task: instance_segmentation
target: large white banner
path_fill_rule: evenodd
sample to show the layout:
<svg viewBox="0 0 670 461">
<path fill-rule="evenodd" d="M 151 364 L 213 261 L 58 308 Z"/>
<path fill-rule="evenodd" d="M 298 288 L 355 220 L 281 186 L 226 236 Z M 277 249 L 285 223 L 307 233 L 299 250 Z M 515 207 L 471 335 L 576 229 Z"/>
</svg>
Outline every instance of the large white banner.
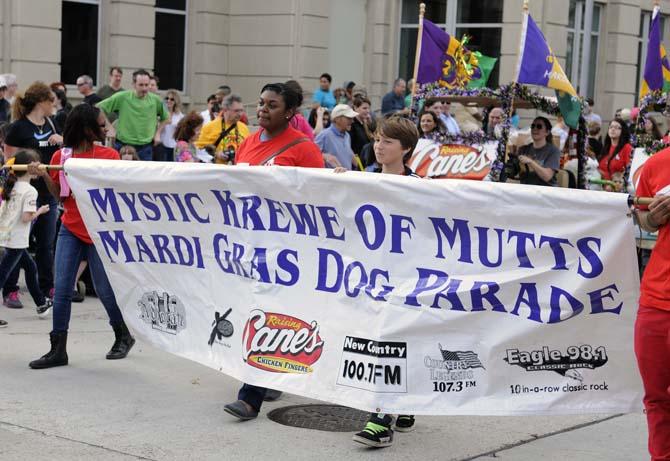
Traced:
<svg viewBox="0 0 670 461">
<path fill-rule="evenodd" d="M 641 389 L 633 351 L 633 328 L 639 289 L 632 222 L 624 195 L 619 194 L 461 180 L 434 181 L 389 175 L 280 167 L 227 167 L 212 165 L 82 160 L 69 160 L 65 169 L 84 219 L 102 259 L 128 325 L 142 339 L 166 351 L 201 363 L 245 382 L 370 411 L 409 414 L 468 414 L 477 415 L 556 414 L 633 411 L 640 409 Z"/>
</svg>

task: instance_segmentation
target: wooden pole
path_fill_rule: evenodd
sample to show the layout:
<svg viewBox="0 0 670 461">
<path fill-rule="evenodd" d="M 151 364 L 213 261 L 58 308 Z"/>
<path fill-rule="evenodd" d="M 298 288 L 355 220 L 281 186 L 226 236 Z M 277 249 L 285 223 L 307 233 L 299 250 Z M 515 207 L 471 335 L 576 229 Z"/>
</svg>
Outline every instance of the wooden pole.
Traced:
<svg viewBox="0 0 670 461">
<path fill-rule="evenodd" d="M 637 207 L 642 206 L 647 206 L 650 204 L 653 199 L 652 197 L 631 197 L 633 206 Z"/>
<path fill-rule="evenodd" d="M 56 171 L 63 170 L 63 165 L 53 165 L 40 164 L 37 168 L 41 170 Z M 29 165 L 3 165 L 1 169 L 9 169 L 13 171 L 27 171 Z"/>
<path fill-rule="evenodd" d="M 523 38 L 523 25 L 529 10 L 529 0 L 524 0 L 522 11 L 522 30 L 520 31 L 519 42 L 519 52 L 516 69 L 514 82 L 512 83 L 517 83 L 518 77 L 518 71 L 520 67 L 522 55 L 522 50 L 521 50 Z M 514 110 L 514 101 L 515 97 L 512 93 L 508 117 L 511 118 Z"/>
<path fill-rule="evenodd" d="M 422 42 L 423 22 L 425 13 L 426 5 L 425 3 L 420 3 L 419 8 L 419 24 L 417 40 L 413 76 L 413 81 L 414 83 L 411 89 L 411 103 L 410 108 L 413 112 L 415 104 L 414 98 L 418 84 L 417 80 L 419 64 Z"/>
</svg>

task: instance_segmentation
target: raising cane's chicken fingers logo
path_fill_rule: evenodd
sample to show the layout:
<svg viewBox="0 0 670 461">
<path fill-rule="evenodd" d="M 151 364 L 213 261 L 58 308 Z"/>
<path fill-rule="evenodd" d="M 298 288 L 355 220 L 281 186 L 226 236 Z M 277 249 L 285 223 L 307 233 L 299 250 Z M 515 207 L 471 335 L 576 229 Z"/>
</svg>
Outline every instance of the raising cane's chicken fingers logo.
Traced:
<svg viewBox="0 0 670 461">
<path fill-rule="evenodd" d="M 475 146 L 451 144 L 440 145 L 426 140 L 420 140 L 408 163 L 409 167 L 418 175 L 422 177 L 439 178 L 452 178 L 481 180 L 490 172 L 491 162 L 495 159 L 495 150 L 488 145 L 481 145 Z"/>
<path fill-rule="evenodd" d="M 312 366 L 321 356 L 324 342 L 319 334 L 319 324 L 315 321 L 308 323 L 302 320 L 288 315 L 277 313 L 267 313 L 261 310 L 253 310 L 245 326 L 243 336 L 243 345 L 244 361 L 249 365 L 269 372 L 286 373 L 312 373 Z"/>
</svg>

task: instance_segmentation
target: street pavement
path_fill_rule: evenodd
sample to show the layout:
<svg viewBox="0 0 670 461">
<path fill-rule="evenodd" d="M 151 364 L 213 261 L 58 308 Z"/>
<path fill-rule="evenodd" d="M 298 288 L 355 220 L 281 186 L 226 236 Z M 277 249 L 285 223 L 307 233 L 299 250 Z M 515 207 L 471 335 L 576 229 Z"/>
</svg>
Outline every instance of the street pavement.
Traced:
<svg viewBox="0 0 670 461">
<path fill-rule="evenodd" d="M 138 342 L 126 360 L 106 361 L 105 356 L 114 339 L 102 306 L 96 298 L 88 298 L 83 304 L 74 304 L 68 346 L 70 365 L 46 370 L 30 370 L 27 363 L 48 351 L 51 320 L 39 320 L 28 295 L 24 293 L 25 308 L 18 311 L 0 307 L 0 317 L 11 324 L 0 331 L 0 460 L 237 460 L 340 460 L 445 460 L 564 461 L 633 461 L 649 459 L 646 450 L 646 426 L 643 414 L 503 417 L 418 417 L 416 432 L 396 434 L 395 444 L 390 448 L 374 450 L 353 443 L 349 432 L 328 432 L 284 426 L 267 419 L 267 411 L 289 405 L 316 403 L 309 399 L 286 394 L 277 402 L 267 403 L 257 421 L 239 422 L 223 412 L 223 405 L 235 399 L 239 382 L 220 373 Z"/>
</svg>

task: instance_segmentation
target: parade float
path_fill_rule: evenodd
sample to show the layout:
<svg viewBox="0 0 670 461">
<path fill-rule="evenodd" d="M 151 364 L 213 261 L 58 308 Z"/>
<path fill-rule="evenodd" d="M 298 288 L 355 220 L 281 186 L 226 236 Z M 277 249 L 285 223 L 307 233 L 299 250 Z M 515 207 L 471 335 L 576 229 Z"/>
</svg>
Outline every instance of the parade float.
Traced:
<svg viewBox="0 0 670 461">
<path fill-rule="evenodd" d="M 468 88 L 470 82 L 482 77 L 478 66 L 478 53 L 467 49 L 468 37 L 458 41 L 424 18 L 425 5 L 421 3 L 419 15 L 419 29 L 414 74 L 413 107 L 430 98 L 460 104 L 466 108 L 483 108 L 485 118 L 493 107 L 501 107 L 503 114 L 501 128 L 492 136 L 481 130 L 453 134 L 442 132 L 436 132 L 420 140 L 408 164 L 419 176 L 442 179 L 447 178 L 504 181 L 508 178 L 509 169 L 505 171 L 510 159 L 510 134 L 512 130 L 512 115 L 515 109 L 527 109 L 539 111 L 550 116 L 558 116 L 565 112 L 560 99 L 566 96 L 577 110 L 576 116 L 572 116 L 572 128 L 568 137 L 570 144 L 569 150 L 577 159 L 576 188 L 585 188 L 586 182 L 585 176 L 587 133 L 585 120 L 581 115 L 582 99 L 577 96 L 543 37 L 544 48 L 533 40 L 533 33 L 541 35 L 535 24 L 530 25 L 536 29 L 528 29 L 528 17 L 527 4 L 524 8 L 524 25 L 520 42 L 516 81 L 496 88 Z M 558 97 L 554 100 L 535 91 L 522 83 L 534 84 L 557 90 Z M 546 52 L 546 59 L 525 64 L 524 57 L 539 52 Z"/>
</svg>

